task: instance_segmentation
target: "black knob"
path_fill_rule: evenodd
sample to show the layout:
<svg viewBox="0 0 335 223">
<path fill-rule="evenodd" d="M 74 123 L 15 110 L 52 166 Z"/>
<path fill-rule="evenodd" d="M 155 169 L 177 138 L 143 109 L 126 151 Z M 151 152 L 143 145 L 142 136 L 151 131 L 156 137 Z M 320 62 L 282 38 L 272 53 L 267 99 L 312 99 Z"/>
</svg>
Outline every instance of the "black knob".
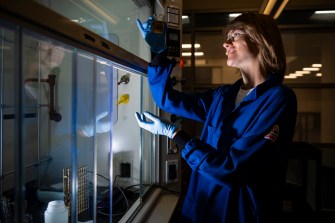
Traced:
<svg viewBox="0 0 335 223">
<path fill-rule="evenodd" d="M 62 118 L 61 114 L 56 112 L 55 110 L 51 110 L 49 113 L 49 116 L 50 120 L 55 120 L 53 121 L 59 122 L 63 119 Z"/>
</svg>

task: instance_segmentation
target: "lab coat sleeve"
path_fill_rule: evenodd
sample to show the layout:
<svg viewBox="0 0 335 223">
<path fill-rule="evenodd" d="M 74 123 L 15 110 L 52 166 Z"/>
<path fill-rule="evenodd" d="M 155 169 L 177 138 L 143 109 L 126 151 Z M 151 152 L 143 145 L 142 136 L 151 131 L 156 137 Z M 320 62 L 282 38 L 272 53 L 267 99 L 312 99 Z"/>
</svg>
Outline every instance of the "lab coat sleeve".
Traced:
<svg viewBox="0 0 335 223">
<path fill-rule="evenodd" d="M 276 98 L 272 102 L 265 106 L 260 116 L 254 119 L 247 132 L 240 138 L 234 141 L 229 148 L 223 148 L 215 149 L 209 145 L 195 138 L 188 142 L 182 151 L 182 155 L 193 171 L 197 171 L 211 181 L 223 186 L 230 188 L 234 187 L 234 185 L 252 181 L 256 179 L 266 179 L 282 171 L 278 169 L 283 168 L 283 162 L 285 162 L 287 145 L 291 140 L 294 132 L 296 113 L 296 99 L 294 94 Z M 280 131 L 278 137 L 271 140 L 267 137 L 271 130 L 275 126 L 279 126 Z"/>
<path fill-rule="evenodd" d="M 207 91 L 206 93 L 197 94 L 193 94 L 189 95 L 174 89 L 173 88 L 171 80 L 170 75 L 174 67 L 174 63 L 167 59 L 166 59 L 164 63 L 158 66 L 154 66 L 151 64 L 148 65 L 148 79 L 151 92 L 152 96 L 158 107 L 159 107 L 163 110 L 182 117 L 204 122 L 206 118 L 211 103 L 213 99 L 214 90 Z"/>
</svg>

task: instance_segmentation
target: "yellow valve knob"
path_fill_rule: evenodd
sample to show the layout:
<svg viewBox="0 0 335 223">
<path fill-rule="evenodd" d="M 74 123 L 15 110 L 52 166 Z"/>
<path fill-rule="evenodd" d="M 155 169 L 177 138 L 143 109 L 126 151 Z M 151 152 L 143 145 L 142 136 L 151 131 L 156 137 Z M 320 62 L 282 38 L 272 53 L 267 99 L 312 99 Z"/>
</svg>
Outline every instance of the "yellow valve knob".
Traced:
<svg viewBox="0 0 335 223">
<path fill-rule="evenodd" d="M 129 101 L 129 94 L 123 94 L 119 97 L 121 98 L 119 99 L 117 104 L 115 105 L 117 106 L 122 103 L 125 104 L 127 104 Z"/>
</svg>

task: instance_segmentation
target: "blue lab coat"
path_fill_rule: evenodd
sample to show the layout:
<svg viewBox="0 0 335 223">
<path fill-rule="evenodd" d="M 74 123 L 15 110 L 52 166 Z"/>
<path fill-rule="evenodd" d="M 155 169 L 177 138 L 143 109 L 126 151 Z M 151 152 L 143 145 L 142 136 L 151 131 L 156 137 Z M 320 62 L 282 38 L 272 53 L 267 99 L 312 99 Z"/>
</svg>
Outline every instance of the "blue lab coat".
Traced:
<svg viewBox="0 0 335 223">
<path fill-rule="evenodd" d="M 152 95 L 157 105 L 165 111 L 187 118 L 202 122 L 204 126 L 200 139 L 194 138 L 188 142 L 181 152 L 183 157 L 192 170 L 188 191 L 183 205 L 181 222 L 238 223 L 246 222 L 269 223 L 278 222 L 282 207 L 282 194 L 286 170 L 288 145 L 293 137 L 296 119 L 297 107 L 296 96 L 291 89 L 283 85 L 276 75 L 269 75 L 266 81 L 259 85 L 235 108 L 235 99 L 242 83 L 241 79 L 232 85 L 227 85 L 202 93 L 190 95 L 174 90 L 169 77 L 174 65 L 166 61 L 163 65 L 158 66 L 148 65 L 148 79 Z"/>
</svg>

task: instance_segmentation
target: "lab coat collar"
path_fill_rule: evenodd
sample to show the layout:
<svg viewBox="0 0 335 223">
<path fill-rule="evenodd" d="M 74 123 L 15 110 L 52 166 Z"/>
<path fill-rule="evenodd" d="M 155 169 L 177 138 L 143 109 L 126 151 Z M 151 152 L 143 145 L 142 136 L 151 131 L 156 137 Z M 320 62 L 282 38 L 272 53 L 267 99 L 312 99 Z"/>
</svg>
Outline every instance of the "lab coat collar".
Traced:
<svg viewBox="0 0 335 223">
<path fill-rule="evenodd" d="M 252 91 L 248 95 L 245 99 L 248 100 L 254 100 L 257 98 L 269 89 L 274 86 L 281 84 L 281 83 L 277 75 L 275 74 L 270 74 L 266 80 L 262 83 L 256 86 L 254 90 Z M 232 89 L 235 95 L 237 95 L 237 93 L 242 85 L 243 82 L 241 78 L 232 85 Z"/>
</svg>

